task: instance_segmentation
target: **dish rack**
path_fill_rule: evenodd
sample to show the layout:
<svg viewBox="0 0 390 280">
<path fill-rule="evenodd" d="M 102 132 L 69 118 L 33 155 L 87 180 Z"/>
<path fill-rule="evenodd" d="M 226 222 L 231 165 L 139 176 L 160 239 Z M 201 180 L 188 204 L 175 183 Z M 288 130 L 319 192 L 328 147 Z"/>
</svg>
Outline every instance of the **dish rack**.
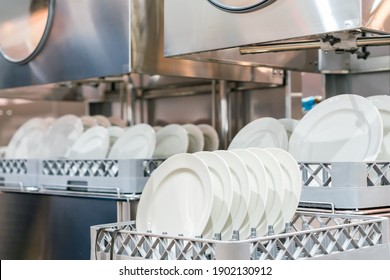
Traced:
<svg viewBox="0 0 390 280">
<path fill-rule="evenodd" d="M 390 162 L 347 162 L 325 163 L 303 163 L 299 163 L 302 176 L 302 190 L 300 202 L 300 207 L 308 208 L 313 207 L 319 207 L 336 209 L 349 210 L 388 207 L 390 206 Z"/>
<path fill-rule="evenodd" d="M 24 188 L 36 187 L 38 184 L 38 175 L 39 162 L 38 160 L 16 159 L 6 159 L 8 160 L 0 159 L 0 186 L 11 186 L 23 189 Z"/>
<path fill-rule="evenodd" d="M 326 259 L 390 259 L 389 230 L 389 223 L 388 218 L 351 215 L 323 214 L 306 212 L 297 212 L 290 224 L 286 225 L 285 233 L 258 238 L 252 238 L 244 240 L 222 241 L 214 239 L 190 238 L 149 233 L 136 232 L 135 221 L 91 226 L 91 259 L 107 260 L 144 259 L 169 260 L 221 260 L 225 259 L 270 260 Z"/>
<path fill-rule="evenodd" d="M 79 160 L 57 159 L 38 160 L 34 159 L 4 159 L 0 161 L 0 185 L 11 189 L 16 188 L 16 189 L 41 192 L 50 191 L 61 191 L 84 192 L 111 194 L 116 196 L 120 196 L 124 194 L 141 194 L 149 176 L 163 161 L 158 159 L 110 160 Z"/>
</svg>

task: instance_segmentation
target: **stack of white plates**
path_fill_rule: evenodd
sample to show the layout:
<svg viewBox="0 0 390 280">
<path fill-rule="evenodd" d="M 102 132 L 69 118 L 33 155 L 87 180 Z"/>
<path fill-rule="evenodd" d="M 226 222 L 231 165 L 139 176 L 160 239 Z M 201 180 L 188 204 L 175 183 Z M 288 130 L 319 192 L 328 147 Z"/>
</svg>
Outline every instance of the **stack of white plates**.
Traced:
<svg viewBox="0 0 390 280">
<path fill-rule="evenodd" d="M 153 156 L 155 158 L 160 158 L 165 159 L 171 156 L 182 153 L 194 153 L 202 151 L 213 151 L 218 149 L 219 143 L 218 134 L 212 126 L 205 124 L 196 125 L 192 124 L 186 124 L 182 125 L 176 124 L 172 124 L 165 126 L 156 126 L 152 128 L 156 131 L 156 147 Z"/>
<path fill-rule="evenodd" d="M 294 158 L 287 152 L 278 148 L 263 149 L 255 148 L 247 149 L 236 149 L 229 151 L 197 152 L 193 154 L 183 153 L 172 156 L 163 162 L 152 174 L 145 187 L 138 206 L 136 222 L 138 231 L 172 235 L 182 235 L 188 237 L 202 236 L 206 238 L 213 238 L 216 233 L 221 234 L 221 240 L 231 240 L 234 233 L 239 235 L 241 240 L 254 236 L 266 236 L 269 224 L 273 226 L 275 234 L 283 231 L 285 223 L 290 222 L 298 205 L 301 189 L 301 181 L 299 167 Z"/>
</svg>

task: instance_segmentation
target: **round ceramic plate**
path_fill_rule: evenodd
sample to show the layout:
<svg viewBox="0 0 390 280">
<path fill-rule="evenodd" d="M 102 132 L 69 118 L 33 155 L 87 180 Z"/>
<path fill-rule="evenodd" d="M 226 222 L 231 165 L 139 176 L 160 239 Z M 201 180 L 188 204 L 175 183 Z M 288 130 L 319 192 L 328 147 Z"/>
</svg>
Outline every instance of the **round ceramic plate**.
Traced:
<svg viewBox="0 0 390 280">
<path fill-rule="evenodd" d="M 191 124 L 184 124 L 183 126 L 187 132 L 188 134 L 189 139 L 189 143 L 187 151 L 189 153 L 193 153 L 201 151 L 203 151 L 204 143 L 204 137 L 202 132 L 198 126 Z"/>
<path fill-rule="evenodd" d="M 182 153 L 186 153 L 188 148 L 189 143 L 189 139 L 187 131 L 180 125 L 176 124 L 172 124 L 165 126 L 158 131 L 156 135 L 156 147 L 153 156 L 155 158 L 160 158 L 164 159 L 176 154 Z"/>
<path fill-rule="evenodd" d="M 81 135 L 84 130 L 83 125 L 79 117 L 72 115 L 65 115 L 55 120 L 55 121 L 49 128 L 46 132 L 43 141 L 44 144 L 40 150 L 41 157 L 46 158 L 53 158 L 64 157 L 68 150 Z"/>
<path fill-rule="evenodd" d="M 292 134 L 299 122 L 299 121 L 294 119 L 288 118 L 281 118 L 283 119 L 279 119 L 279 121 L 284 127 L 287 133 L 288 138 L 289 140 Z"/>
<path fill-rule="evenodd" d="M 155 148 L 156 142 L 156 135 L 153 129 L 150 125 L 146 124 L 138 124 L 127 129 L 117 140 L 112 147 L 109 153 L 108 158 L 113 159 L 148 159 L 152 157 Z"/>
<path fill-rule="evenodd" d="M 110 142 L 110 147 L 112 147 L 115 143 L 123 134 L 125 130 L 122 128 L 118 126 L 112 126 L 107 128 L 109 134 Z"/>
<path fill-rule="evenodd" d="M 299 161 L 326 162 L 349 162 L 374 161 L 377 157 L 381 148 L 383 132 L 383 126 L 382 119 L 377 108 L 371 102 L 365 98 L 357 95 L 340 95 L 328 99 L 318 104 L 304 116 L 295 129 L 290 139 L 289 146 L 290 153 Z"/>
<path fill-rule="evenodd" d="M 102 126 L 107 128 L 111 126 L 111 122 L 110 121 L 106 116 L 100 115 L 96 115 L 92 116 L 97 120 L 98 125 Z"/>
<path fill-rule="evenodd" d="M 214 152 L 223 158 L 227 164 L 230 170 L 232 176 L 233 196 L 232 206 L 230 215 L 231 217 L 225 225 L 222 231 L 222 235 L 224 240 L 232 239 L 232 235 L 233 231 L 239 230 L 240 236 L 249 236 L 250 232 L 250 228 L 243 227 L 244 222 L 247 217 L 248 220 L 248 205 L 250 192 L 249 183 L 249 177 L 247 169 L 243 161 L 236 155 L 227 151 L 218 150 Z"/>
<path fill-rule="evenodd" d="M 278 160 L 282 170 L 284 186 L 285 190 L 284 194 L 284 198 L 282 202 L 282 214 L 279 219 L 275 222 L 274 227 L 274 232 L 277 234 L 283 231 L 286 223 L 290 223 L 296 212 L 299 202 L 301 194 L 302 184 L 301 175 L 298 163 L 292 156 L 292 155 L 281 149 L 271 148 L 265 150 L 269 152 Z"/>
<path fill-rule="evenodd" d="M 106 128 L 100 126 L 96 126 L 88 129 L 76 140 L 72 146 L 67 152 L 66 157 L 70 159 L 102 159 L 106 158 L 109 148 L 109 134 Z"/>
<path fill-rule="evenodd" d="M 234 149 L 240 149 L 252 147 L 265 148 L 270 148 L 274 147 L 281 148 L 287 150 L 288 142 L 287 133 L 282 124 L 278 120 L 273 118 L 266 117 L 264 118 L 260 118 L 251 122 L 241 129 L 233 139 L 230 144 L 228 148 L 229 150 Z"/>
<path fill-rule="evenodd" d="M 13 158 L 25 159 L 26 158 L 37 158 L 40 156 L 38 147 L 42 146 L 44 136 L 47 129 L 47 126 L 43 118 L 34 118 L 29 120 L 19 127 L 10 140 L 6 149 L 5 157 L 10 159 Z"/>
<path fill-rule="evenodd" d="M 249 227 L 249 231 L 251 232 L 251 229 L 256 229 L 256 236 L 264 236 L 267 231 L 267 223 L 265 222 L 262 227 L 259 227 L 262 221 L 262 220 L 266 219 L 266 215 L 265 206 L 267 202 L 266 200 L 268 195 L 268 185 L 265 168 L 261 160 L 254 154 L 249 151 L 242 149 L 236 149 L 229 151 L 240 157 L 240 158 L 244 163 L 248 171 L 250 191 L 248 206 L 248 214 L 249 220 L 245 227 Z M 241 236 L 241 238 L 248 238 L 249 236 Z"/>
<path fill-rule="evenodd" d="M 207 167 L 203 161 L 197 157 L 191 154 L 180 154 L 171 157 L 162 163 L 152 174 L 146 184 L 139 202 L 136 219 L 136 223 L 137 231 L 142 232 L 150 231 L 153 233 L 160 234 L 164 233 L 175 236 L 182 234 L 185 237 L 196 237 L 202 235 L 209 219 L 213 203 L 212 182 L 210 173 Z"/>
<path fill-rule="evenodd" d="M 383 124 L 383 138 L 381 146 L 380 151 L 377 157 L 377 160 L 381 160 L 388 161 L 390 160 L 390 96 L 384 95 L 380 95 L 378 96 L 372 96 L 367 98 L 379 111 Z"/>
<path fill-rule="evenodd" d="M 264 165 L 268 180 L 268 195 L 266 201 L 266 214 L 267 219 L 263 219 L 261 223 L 260 227 L 266 227 L 267 230 L 269 225 L 274 225 L 281 213 L 283 205 L 282 202 L 284 198 L 283 174 L 281 167 L 277 158 L 268 151 L 258 148 L 248 148 L 247 150 L 253 153 L 261 159 Z"/>
<path fill-rule="evenodd" d="M 84 130 L 88 130 L 87 129 L 98 125 L 98 122 L 96 118 L 91 116 L 85 115 L 86 116 L 81 116 L 80 118 L 82 122 L 84 129 Z"/>
<path fill-rule="evenodd" d="M 111 126 L 116 126 L 121 128 L 125 128 L 127 124 L 126 121 L 118 117 L 114 116 L 110 116 L 108 119 L 109 123 L 110 121 Z"/>
<path fill-rule="evenodd" d="M 204 148 L 202 148 L 206 151 L 214 151 L 218 149 L 219 147 L 219 138 L 218 134 L 215 129 L 211 126 L 207 124 L 199 124 L 198 126 L 201 130 L 203 134 L 204 138 Z"/>
<path fill-rule="evenodd" d="M 231 174 L 229 168 L 224 160 L 217 154 L 209 152 L 196 152 L 194 155 L 200 158 L 208 167 L 212 178 L 213 196 L 213 205 L 210 217 L 207 225 L 203 233 L 203 238 L 213 238 L 214 233 L 221 233 L 230 213 L 233 196 L 233 192 Z"/>
<path fill-rule="evenodd" d="M 153 130 L 154 129 L 156 133 L 163 127 L 161 126 L 153 126 Z"/>
</svg>

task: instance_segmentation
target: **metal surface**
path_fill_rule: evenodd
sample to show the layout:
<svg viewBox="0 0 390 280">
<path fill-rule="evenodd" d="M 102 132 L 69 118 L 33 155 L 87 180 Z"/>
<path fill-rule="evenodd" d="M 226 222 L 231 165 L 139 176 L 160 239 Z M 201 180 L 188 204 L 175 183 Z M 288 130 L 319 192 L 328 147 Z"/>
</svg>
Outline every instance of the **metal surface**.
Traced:
<svg viewBox="0 0 390 280">
<path fill-rule="evenodd" d="M 115 200 L 111 200 L 87 198 L 81 198 L 58 196 L 0 192 L 0 259 L 4 260 L 11 259 L 30 259 L 69 260 L 90 259 L 90 240 L 89 231 L 91 226 L 97 223 L 108 223 L 117 219 L 117 205 Z"/>
<path fill-rule="evenodd" d="M 177 237 L 152 233 L 140 233 L 136 231 L 135 222 L 120 223 L 103 225 L 98 225 L 91 227 L 91 259 L 134 259 L 191 260 L 237 259 L 268 260 L 289 260 L 322 258 L 337 259 L 390 259 L 389 242 L 389 222 L 387 218 L 371 217 L 367 216 L 319 214 L 303 212 L 297 212 L 291 223 L 286 227 L 287 233 L 257 238 L 255 237 L 239 241 L 221 241 L 208 239 Z"/>
<path fill-rule="evenodd" d="M 171 76 L 250 81 L 268 84 L 281 84 L 283 80 L 281 76 L 274 76 L 270 68 L 243 67 L 233 65 L 221 66 L 221 64 L 163 58 L 163 34 L 164 26 L 163 1 L 137 0 L 126 1 L 120 0 L 113 0 L 108 2 L 104 0 L 83 0 L 81 1 L 56 1 L 56 7 L 54 11 L 52 27 L 44 47 L 34 59 L 27 63 L 21 65 L 12 63 L 0 57 L 0 88 L 18 87 L 24 85 L 43 84 L 57 82 L 109 76 L 121 75 L 125 73 L 155 74 Z"/>
<path fill-rule="evenodd" d="M 290 44 L 299 44 L 303 40 L 316 41 L 314 48 L 319 48 L 318 39 L 336 34 L 340 35 L 347 34 L 358 36 L 358 41 L 365 43 L 374 39 L 368 36 L 379 36 L 390 33 L 390 6 L 387 0 L 356 0 L 348 1 L 326 0 L 321 1 L 301 0 L 279 0 L 262 9 L 243 14 L 235 14 L 221 11 L 206 1 L 195 1 L 191 3 L 184 3 L 179 0 L 165 0 L 165 48 L 164 52 L 167 57 L 183 57 L 188 59 L 208 61 L 216 61 L 229 64 L 266 66 L 310 72 L 318 72 L 322 71 L 318 66 L 320 53 L 316 50 L 294 51 L 285 51 L 296 48 L 289 45 L 281 55 L 272 53 L 252 55 L 240 55 L 240 48 L 256 48 L 260 44 L 282 44 L 286 42 Z M 383 71 L 383 69 L 371 64 L 365 71 Z M 362 70 L 348 67 L 349 72 Z M 209 25 L 209 19 L 213 19 L 213 25 Z M 303 47 L 314 47 L 304 43 Z M 365 31 L 368 37 L 362 37 Z M 385 70 L 389 70 L 390 66 L 388 64 Z M 356 55 L 347 54 L 352 58 Z M 271 46 L 267 45 L 268 51 Z"/>
</svg>

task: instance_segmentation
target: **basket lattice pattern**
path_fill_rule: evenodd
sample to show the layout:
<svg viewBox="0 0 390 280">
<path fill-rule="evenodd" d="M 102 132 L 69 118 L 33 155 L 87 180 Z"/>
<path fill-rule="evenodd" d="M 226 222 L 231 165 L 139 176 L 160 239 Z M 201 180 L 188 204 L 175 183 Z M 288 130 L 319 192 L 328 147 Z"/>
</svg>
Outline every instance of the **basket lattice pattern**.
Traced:
<svg viewBox="0 0 390 280">
<path fill-rule="evenodd" d="M 331 176 L 331 164 L 329 163 L 300 163 L 299 165 L 301 172 L 302 178 L 302 182 L 303 186 L 311 186 L 315 187 L 326 186 L 331 186 L 332 179 Z"/>
<path fill-rule="evenodd" d="M 292 222 L 284 234 L 243 240 L 250 243 L 250 259 L 255 260 L 294 260 L 326 255 L 374 246 L 382 243 L 382 224 L 380 220 L 351 217 L 322 216 L 314 213 L 297 213 Z M 161 235 L 137 233 L 133 221 L 132 223 L 116 227 L 101 228 L 96 232 L 95 251 L 95 257 L 109 255 L 111 259 L 124 258 L 135 258 L 165 260 L 216 260 L 216 244 L 223 241 L 196 239 L 187 239 L 180 237 L 173 237 Z M 239 242 L 243 241 L 231 241 L 231 243 Z"/>
<path fill-rule="evenodd" d="M 375 163 L 367 163 L 367 186 L 379 186 L 390 185 L 390 170 L 389 172 L 390 163 L 386 162 L 377 162 Z"/>
<path fill-rule="evenodd" d="M 16 160 L 10 159 L 6 159 L 8 160 L 0 160 L 0 174 L 26 174 L 27 172 L 27 160 L 23 160 L 15 159 Z"/>
<path fill-rule="evenodd" d="M 42 171 L 43 175 L 54 176 L 67 176 L 90 177 L 117 177 L 119 169 L 118 166 L 118 161 L 114 160 L 43 160 L 43 166 Z"/>
</svg>

